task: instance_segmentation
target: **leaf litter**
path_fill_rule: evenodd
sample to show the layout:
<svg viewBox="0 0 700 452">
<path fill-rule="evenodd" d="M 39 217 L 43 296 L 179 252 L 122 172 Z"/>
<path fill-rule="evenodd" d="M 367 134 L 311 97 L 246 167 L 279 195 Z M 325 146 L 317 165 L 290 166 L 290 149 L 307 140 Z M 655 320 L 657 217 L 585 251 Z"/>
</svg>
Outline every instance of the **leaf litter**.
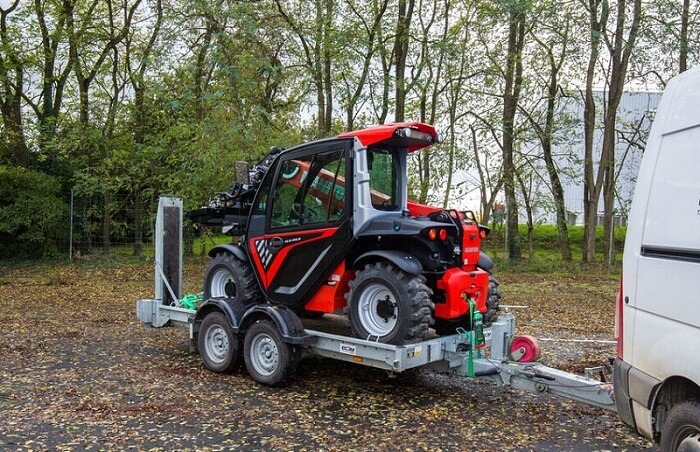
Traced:
<svg viewBox="0 0 700 452">
<path fill-rule="evenodd" d="M 152 296 L 152 267 L 144 264 L 118 263 L 106 266 L 55 264 L 0 269 L 0 448 L 15 450 L 233 450 L 525 450 L 548 451 L 643 450 L 651 445 L 626 428 L 613 413 L 549 395 L 535 395 L 457 377 L 425 371 L 392 379 L 385 372 L 348 363 L 314 358 L 303 359 L 294 379 L 284 388 L 268 388 L 252 382 L 243 369 L 226 376 L 205 371 L 198 356 L 187 353 L 187 330 L 180 328 L 146 328 L 135 317 L 135 300 Z M 530 306 L 516 313 L 518 332 L 541 337 L 608 340 L 612 338 L 616 282 L 596 275 L 535 275 L 508 273 L 499 276 L 505 304 Z M 614 346 L 602 344 L 543 342 L 543 363 L 575 372 L 600 364 L 614 354 Z M 198 292 L 204 261 L 192 260 L 185 266 L 185 291 Z"/>
</svg>

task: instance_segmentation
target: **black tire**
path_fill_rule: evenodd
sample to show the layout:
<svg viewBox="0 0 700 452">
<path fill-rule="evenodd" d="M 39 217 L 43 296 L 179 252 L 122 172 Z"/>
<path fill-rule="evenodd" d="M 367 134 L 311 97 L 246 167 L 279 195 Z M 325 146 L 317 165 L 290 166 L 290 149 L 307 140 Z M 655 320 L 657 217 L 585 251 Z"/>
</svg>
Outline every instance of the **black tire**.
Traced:
<svg viewBox="0 0 700 452">
<path fill-rule="evenodd" d="M 240 350 L 239 337 L 232 332 L 229 322 L 223 313 L 219 312 L 212 312 L 205 317 L 200 327 L 197 340 L 198 349 L 203 361 L 205 368 L 214 372 L 221 373 L 232 372 L 239 366 L 240 360 Z"/>
<path fill-rule="evenodd" d="M 487 311 L 484 315 L 483 323 L 490 323 L 497 320 L 500 307 L 500 300 L 502 296 L 499 289 L 498 290 L 499 283 L 493 276 L 489 276 L 489 284 L 487 300 Z"/>
<path fill-rule="evenodd" d="M 359 338 L 394 344 L 401 344 L 415 342 L 426 338 L 430 326 L 433 322 L 434 304 L 431 299 L 432 291 L 425 284 L 425 278 L 410 275 L 387 262 L 368 263 L 363 270 L 357 271 L 355 279 L 349 283 L 349 290 L 346 295 L 349 305 L 349 317 L 353 334 Z"/>
<path fill-rule="evenodd" d="M 245 364 L 249 374 L 256 381 L 265 385 L 274 386 L 282 384 L 295 370 L 297 363 L 297 352 L 292 345 L 285 343 L 276 326 L 268 320 L 258 320 L 246 331 L 244 342 L 244 354 Z"/>
<path fill-rule="evenodd" d="M 669 413 L 662 427 L 661 434 L 661 441 L 660 446 L 662 451 L 669 452 L 697 450 L 700 445 L 700 399 L 693 399 L 681 403 L 673 407 Z"/>
<path fill-rule="evenodd" d="M 241 261 L 234 256 L 228 253 L 218 253 L 210 262 L 205 271 L 203 287 L 204 300 L 215 297 L 221 297 L 230 298 L 245 303 L 259 296 L 260 292 L 253 270 L 249 263 Z"/>
</svg>

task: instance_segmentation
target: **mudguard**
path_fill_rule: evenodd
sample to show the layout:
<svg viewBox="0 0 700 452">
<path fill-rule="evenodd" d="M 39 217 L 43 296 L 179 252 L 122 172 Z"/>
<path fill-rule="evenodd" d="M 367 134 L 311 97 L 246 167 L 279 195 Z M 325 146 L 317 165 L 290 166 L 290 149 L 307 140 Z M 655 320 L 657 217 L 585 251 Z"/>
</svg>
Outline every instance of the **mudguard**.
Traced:
<svg viewBox="0 0 700 452">
<path fill-rule="evenodd" d="M 194 326 L 194 334 L 198 333 L 199 327 L 206 316 L 210 313 L 216 311 L 222 312 L 226 316 L 230 323 L 231 327 L 234 332 L 238 330 L 242 320 L 249 306 L 244 305 L 232 299 L 226 298 L 210 298 L 203 303 L 198 309 L 192 322 Z"/>
<path fill-rule="evenodd" d="M 222 252 L 231 254 L 240 260 L 244 262 L 248 262 L 248 258 L 244 250 L 240 245 L 232 244 L 221 244 L 214 247 L 210 250 L 208 254 L 210 257 L 214 257 Z"/>
<path fill-rule="evenodd" d="M 285 342 L 296 345 L 311 345 L 316 339 L 307 334 L 298 316 L 291 309 L 281 305 L 257 304 L 249 308 L 242 317 L 240 324 L 240 328 L 246 328 L 254 322 L 261 319 L 269 319 L 274 322 Z"/>
<path fill-rule="evenodd" d="M 377 260 L 377 258 L 387 260 L 407 273 L 417 276 L 423 274 L 423 268 L 420 262 L 412 255 L 405 252 L 393 250 L 375 250 L 364 253 L 355 260 L 353 264 L 353 268 L 360 268 L 364 263 Z"/>
<path fill-rule="evenodd" d="M 480 255 L 477 264 L 478 267 L 489 272 L 494 268 L 494 263 L 492 259 L 486 254 L 484 252 L 480 252 Z"/>
</svg>

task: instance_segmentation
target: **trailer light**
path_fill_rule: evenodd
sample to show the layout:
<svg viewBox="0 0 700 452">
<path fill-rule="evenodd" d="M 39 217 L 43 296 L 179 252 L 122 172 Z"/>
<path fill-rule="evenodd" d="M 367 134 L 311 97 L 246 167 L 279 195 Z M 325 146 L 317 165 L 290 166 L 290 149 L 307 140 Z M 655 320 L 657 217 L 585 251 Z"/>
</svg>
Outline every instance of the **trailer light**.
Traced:
<svg viewBox="0 0 700 452">
<path fill-rule="evenodd" d="M 440 239 L 443 241 L 445 241 L 447 238 L 448 234 L 446 229 L 440 229 L 439 234 Z"/>
<path fill-rule="evenodd" d="M 437 236 L 437 231 L 434 229 L 430 229 L 428 232 L 428 236 L 429 240 L 433 241 L 436 240 Z"/>
</svg>

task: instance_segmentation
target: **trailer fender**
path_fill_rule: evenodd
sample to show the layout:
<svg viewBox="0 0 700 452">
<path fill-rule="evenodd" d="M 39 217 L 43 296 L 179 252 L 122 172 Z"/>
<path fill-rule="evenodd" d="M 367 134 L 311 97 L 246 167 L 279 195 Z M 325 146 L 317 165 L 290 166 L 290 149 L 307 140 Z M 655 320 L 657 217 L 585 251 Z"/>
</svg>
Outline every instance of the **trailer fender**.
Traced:
<svg viewBox="0 0 700 452">
<path fill-rule="evenodd" d="M 246 306 L 232 299 L 224 298 L 211 298 L 202 303 L 197 312 L 192 320 L 194 337 L 196 338 L 201 324 L 206 316 L 212 312 L 221 312 L 226 316 L 234 333 L 238 331 L 242 320 L 247 310 Z"/>
<path fill-rule="evenodd" d="M 239 328 L 246 329 L 253 324 L 256 320 L 267 319 L 272 320 L 275 324 L 285 342 L 296 345 L 310 345 L 316 340 L 307 334 L 299 318 L 295 312 L 285 306 L 279 305 L 259 304 L 252 307 L 246 311 L 241 320 Z"/>
<path fill-rule="evenodd" d="M 241 261 L 248 262 L 248 258 L 245 252 L 241 246 L 236 244 L 221 244 L 212 248 L 208 253 L 209 257 L 214 257 L 218 254 L 225 253 L 233 254 L 232 255 Z"/>
<path fill-rule="evenodd" d="M 423 274 L 423 268 L 421 263 L 412 255 L 405 252 L 393 250 L 376 250 L 364 253 L 355 260 L 353 264 L 353 268 L 361 268 L 364 264 L 378 260 L 386 260 L 395 265 L 407 273 L 417 276 Z"/>
</svg>

